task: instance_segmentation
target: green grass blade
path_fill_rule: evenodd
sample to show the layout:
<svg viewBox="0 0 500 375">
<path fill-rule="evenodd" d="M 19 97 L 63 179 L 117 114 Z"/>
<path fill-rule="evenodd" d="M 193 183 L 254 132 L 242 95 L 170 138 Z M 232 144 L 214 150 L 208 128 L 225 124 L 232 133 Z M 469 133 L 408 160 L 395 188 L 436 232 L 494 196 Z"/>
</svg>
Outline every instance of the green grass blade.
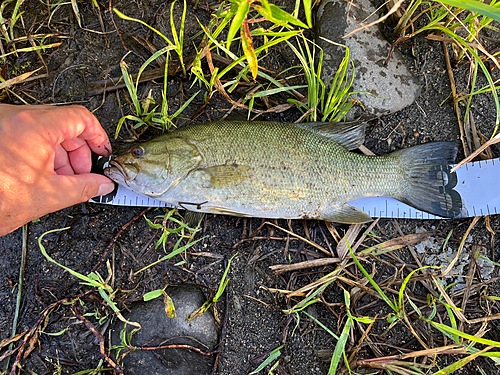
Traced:
<svg viewBox="0 0 500 375">
<path fill-rule="evenodd" d="M 476 343 L 482 344 L 494 347 L 500 347 L 500 342 L 482 338 L 476 337 L 472 335 L 468 334 L 446 325 L 441 323 L 433 322 L 435 321 L 430 321 L 426 319 L 426 321 L 439 330 L 447 335 L 452 338 L 452 335 L 456 335 Z"/>
<path fill-rule="evenodd" d="M 397 313 L 399 312 L 399 311 L 396 305 L 389 299 L 364 268 L 356 257 L 350 245 L 346 240 L 349 250 L 353 259 L 362 272 L 384 301 Z"/>
<path fill-rule="evenodd" d="M 305 310 L 301 312 L 303 313 L 311 319 L 322 328 L 337 340 L 341 339 L 335 334 L 327 327 L 317 319 L 313 316 L 308 313 Z"/>
<path fill-rule="evenodd" d="M 415 272 L 431 267 L 429 266 L 423 266 L 425 267 L 418 268 L 411 272 L 405 279 L 400 288 L 399 293 L 398 305 L 400 310 L 403 308 L 403 300 L 404 292 L 406 288 L 406 286 L 410 280 L 410 279 Z"/>
<path fill-rule="evenodd" d="M 271 89 L 258 92 L 252 95 L 255 98 L 272 95 L 278 93 L 285 92 L 298 89 L 307 87 L 307 85 L 296 85 L 298 86 L 280 87 Z"/>
<path fill-rule="evenodd" d="M 347 320 L 343 330 L 339 339 L 337 342 L 330 364 L 328 375 L 336 375 L 338 366 L 343 355 L 344 350 L 348 339 L 352 324 L 352 319 L 349 317 Z"/>
<path fill-rule="evenodd" d="M 281 352 L 279 351 L 283 348 L 283 344 L 270 353 L 269 357 L 260 364 L 255 370 L 248 374 L 251 375 L 256 374 L 263 370 L 264 368 L 270 364 L 275 360 L 281 356 Z"/>
<path fill-rule="evenodd" d="M 174 40 L 174 43 L 177 47 L 179 44 L 179 40 L 177 32 L 175 27 L 174 16 L 174 7 L 177 0 L 174 0 L 171 5 L 170 15 L 170 19 L 172 36 Z"/>
<path fill-rule="evenodd" d="M 255 53 L 257 54 L 264 50 L 282 42 L 287 40 L 293 36 L 294 35 L 286 35 L 286 36 L 269 41 L 268 43 L 262 46 L 255 49 Z M 218 78 L 220 79 L 235 66 L 240 63 L 246 59 L 246 56 L 242 56 L 230 64 L 223 70 L 218 74 Z M 297 31 L 295 35 L 296 35 L 302 32 L 301 31 Z"/>
<path fill-rule="evenodd" d="M 171 116 L 172 119 L 176 118 L 195 98 L 199 93 L 201 91 L 198 91 L 194 94 Z"/>
<path fill-rule="evenodd" d="M 476 12 L 483 15 L 491 18 L 499 22 L 500 22 L 500 9 L 499 7 L 500 3 L 495 4 L 495 7 L 476 0 L 441 0 L 440 2 L 462 9 L 466 9 L 470 11 Z"/>
<path fill-rule="evenodd" d="M 270 7 L 272 14 L 273 19 L 276 20 L 282 21 L 288 23 L 290 23 L 303 28 L 306 29 L 309 27 L 301 21 L 291 15 L 277 6 L 273 4 L 270 4 Z"/>
<path fill-rule="evenodd" d="M 127 16 L 119 11 L 115 8 L 113 8 L 113 11 L 121 18 L 125 20 L 137 22 L 148 28 L 152 31 L 159 35 L 162 38 L 170 45 L 174 45 L 167 37 L 157 30 L 149 25 L 145 22 L 141 20 L 137 19 Z"/>
<path fill-rule="evenodd" d="M 312 20 L 312 4 L 311 0 L 303 0 L 304 8 L 305 13 L 308 26 L 311 28 L 313 27 Z"/>
<path fill-rule="evenodd" d="M 229 279 L 226 280 L 227 275 L 229 271 L 231 263 L 234 258 L 238 253 L 235 253 L 229 260 L 227 266 L 223 275 L 216 294 L 214 298 L 213 299 L 214 302 L 217 302 L 218 298 L 222 295 Z"/>
<path fill-rule="evenodd" d="M 63 265 L 59 263 L 49 256 L 45 249 L 45 248 L 42 244 L 42 240 L 45 235 L 70 229 L 70 227 L 64 227 L 66 228 L 50 230 L 44 233 L 39 237 L 38 242 L 41 253 L 45 256 L 46 259 L 67 271 L 76 277 L 84 281 L 89 285 L 94 286 L 99 288 L 100 284 L 90 278 L 75 271 L 70 268 Z"/>
<path fill-rule="evenodd" d="M 316 296 L 324 290 L 336 279 L 335 274 L 339 273 L 340 271 L 341 270 L 337 270 L 324 277 L 331 277 L 331 279 L 325 283 L 319 288 L 312 293 L 306 298 L 296 305 L 296 307 L 287 310 L 283 310 L 284 314 L 289 314 L 293 312 L 297 312 L 302 310 L 306 307 L 312 303 L 318 302 L 316 301 L 318 300 L 314 300 Z"/>
<path fill-rule="evenodd" d="M 141 108 L 137 95 L 137 87 L 133 84 L 132 79 L 129 73 L 128 72 L 128 66 L 125 61 L 121 61 L 120 63 L 120 67 L 122 72 L 123 79 L 134 105 L 135 111 L 136 116 L 141 116 Z"/>
<path fill-rule="evenodd" d="M 173 249 L 170 253 L 156 261 L 146 266 L 139 270 L 134 273 L 134 276 L 165 260 L 169 259 L 183 252 L 198 242 L 206 238 L 206 236 L 199 239 L 189 243 L 181 247 L 179 247 L 180 243 L 181 242 L 183 238 L 179 238 Z"/>
<path fill-rule="evenodd" d="M 175 49 L 175 47 L 173 46 L 167 46 L 156 52 L 143 63 L 138 72 L 136 80 L 136 87 L 139 83 L 140 77 L 149 64 L 168 51 Z"/>
<path fill-rule="evenodd" d="M 450 365 L 445 368 L 434 373 L 431 375 L 447 375 L 452 373 L 455 371 L 460 369 L 473 360 L 479 356 L 480 356 L 488 351 L 492 349 L 492 346 L 489 346 L 480 351 L 460 360 Z"/>
</svg>

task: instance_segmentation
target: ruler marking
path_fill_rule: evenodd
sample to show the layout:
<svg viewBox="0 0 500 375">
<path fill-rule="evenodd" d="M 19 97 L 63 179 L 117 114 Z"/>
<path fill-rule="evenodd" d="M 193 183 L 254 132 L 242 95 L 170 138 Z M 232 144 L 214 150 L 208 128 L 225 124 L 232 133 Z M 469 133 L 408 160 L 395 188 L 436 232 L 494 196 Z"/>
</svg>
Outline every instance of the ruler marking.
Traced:
<svg viewBox="0 0 500 375">
<path fill-rule="evenodd" d="M 490 215 L 490 211 L 488 203 L 486 206 L 488 211 L 488 215 Z"/>
</svg>

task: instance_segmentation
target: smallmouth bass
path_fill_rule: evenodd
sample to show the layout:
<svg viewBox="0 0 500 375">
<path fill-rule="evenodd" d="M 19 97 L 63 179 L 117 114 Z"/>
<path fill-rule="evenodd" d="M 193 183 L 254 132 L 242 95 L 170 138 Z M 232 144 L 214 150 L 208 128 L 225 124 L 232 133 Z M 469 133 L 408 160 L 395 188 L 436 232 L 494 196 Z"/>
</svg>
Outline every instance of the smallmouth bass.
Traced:
<svg viewBox="0 0 500 375">
<path fill-rule="evenodd" d="M 113 159 L 104 173 L 111 179 L 133 191 L 190 211 L 250 217 L 293 219 L 315 219 L 343 223 L 363 223 L 372 220 L 369 215 L 346 202 L 364 196 L 380 196 L 391 197 L 421 210 L 443 217 L 456 217 L 462 210 L 461 196 L 453 188 L 456 175 L 449 172 L 457 152 L 456 144 L 448 142 L 435 142 L 412 147 L 381 156 L 368 156 L 350 152 L 364 142 L 365 122 L 295 124 L 255 121 L 221 121 L 189 126 L 179 129 L 137 146 Z"/>
</svg>

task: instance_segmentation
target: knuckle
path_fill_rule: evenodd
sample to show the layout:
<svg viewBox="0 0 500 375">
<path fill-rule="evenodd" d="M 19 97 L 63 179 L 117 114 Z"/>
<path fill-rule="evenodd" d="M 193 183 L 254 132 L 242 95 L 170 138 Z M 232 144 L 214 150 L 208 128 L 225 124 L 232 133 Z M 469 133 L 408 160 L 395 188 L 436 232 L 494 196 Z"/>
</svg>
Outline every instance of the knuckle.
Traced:
<svg viewBox="0 0 500 375">
<path fill-rule="evenodd" d="M 81 202 L 83 202 L 87 201 L 93 197 L 97 194 L 97 190 L 94 185 L 88 184 L 84 186 L 81 192 L 81 196 L 80 198 Z"/>
</svg>

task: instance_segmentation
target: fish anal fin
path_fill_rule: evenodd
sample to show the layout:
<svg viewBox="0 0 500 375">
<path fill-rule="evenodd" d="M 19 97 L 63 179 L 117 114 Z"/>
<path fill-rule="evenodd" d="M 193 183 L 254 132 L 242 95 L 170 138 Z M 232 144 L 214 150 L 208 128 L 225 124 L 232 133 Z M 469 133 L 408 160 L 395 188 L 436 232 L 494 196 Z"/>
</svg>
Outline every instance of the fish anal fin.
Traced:
<svg viewBox="0 0 500 375">
<path fill-rule="evenodd" d="M 365 223 L 373 220 L 368 214 L 355 207 L 349 204 L 346 203 L 338 205 L 333 205 L 328 207 L 328 211 L 321 213 L 321 218 L 326 221 L 328 221 L 345 224 Z"/>
<path fill-rule="evenodd" d="M 318 133 L 335 141 L 343 146 L 348 150 L 352 150 L 357 148 L 365 142 L 365 130 L 367 122 L 367 119 L 348 122 L 318 122 L 297 124 L 297 125 Z"/>
</svg>

